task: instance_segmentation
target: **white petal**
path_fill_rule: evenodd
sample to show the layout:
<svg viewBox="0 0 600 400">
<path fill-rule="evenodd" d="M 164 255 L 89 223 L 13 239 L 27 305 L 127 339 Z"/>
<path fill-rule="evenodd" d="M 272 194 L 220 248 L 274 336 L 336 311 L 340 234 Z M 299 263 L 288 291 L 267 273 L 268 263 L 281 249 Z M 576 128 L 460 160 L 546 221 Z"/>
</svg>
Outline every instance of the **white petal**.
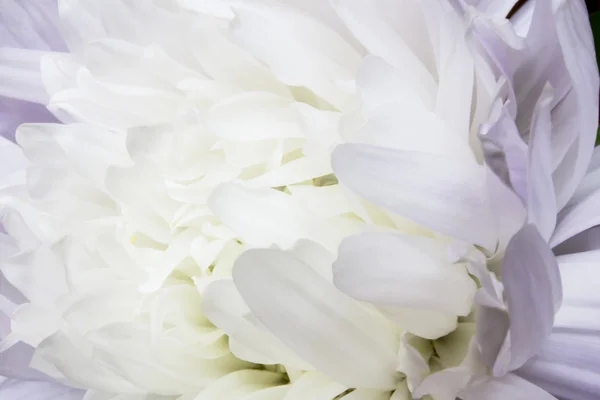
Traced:
<svg viewBox="0 0 600 400">
<path fill-rule="evenodd" d="M 292 106 L 293 102 L 289 99 L 268 92 L 248 92 L 228 99 L 213 106 L 208 113 L 207 128 L 223 139 L 241 141 L 252 141 L 265 139 L 292 138 L 304 137 L 299 125 L 299 118 Z"/>
<path fill-rule="evenodd" d="M 436 112 L 448 125 L 450 131 L 454 139 L 460 142 L 467 142 L 469 136 L 474 80 L 474 67 L 472 58 L 462 36 L 458 35 L 452 54 L 449 60 L 444 63 L 442 69 L 439 73 L 439 85 L 437 95 Z"/>
<path fill-rule="evenodd" d="M 390 398 L 389 392 L 380 391 L 371 389 L 357 389 L 352 392 L 342 397 L 347 400 L 389 400 Z M 403 400 L 408 400 L 408 396 L 407 398 Z M 400 399 L 394 399 L 397 400 L 402 400 Z"/>
<path fill-rule="evenodd" d="M 379 324 L 378 320 L 353 300 L 340 292 L 306 264 L 288 253 L 276 250 L 249 250 L 238 259 L 233 272 L 234 280 L 244 299 L 258 319 L 300 356 L 319 370 L 338 381 L 352 387 L 389 389 L 395 386 L 395 369 L 396 339 L 392 332 Z"/>
<path fill-rule="evenodd" d="M 334 171 L 342 183 L 366 199 L 439 232 L 471 243 L 475 243 L 491 249 L 495 248 L 495 239 L 487 202 L 484 193 L 484 169 L 476 164 L 419 152 L 399 151 L 364 145 L 343 144 L 333 152 L 332 163 Z"/>
<path fill-rule="evenodd" d="M 445 335 L 455 328 L 457 315 L 467 316 L 470 312 L 477 287 L 463 265 L 452 265 L 446 258 L 446 247 L 434 239 L 378 233 L 369 233 L 355 236 L 345 240 L 340 247 L 339 257 L 334 265 L 334 281 L 337 287 L 354 298 L 380 305 L 407 308 L 404 313 L 400 310 L 393 315 L 396 322 L 407 320 L 406 330 L 413 326 L 428 326 L 418 320 L 437 317 L 438 322 L 427 321 L 435 327 L 441 325 L 451 330 L 440 332 L 438 328 L 428 332 L 415 332 L 431 339 Z M 424 316 L 419 314 L 418 310 L 425 310 Z M 417 321 L 410 321 L 413 317 Z"/>
<path fill-rule="evenodd" d="M 412 99 L 406 97 L 397 101 L 385 103 L 373 110 L 366 123 L 349 141 L 369 144 L 377 146 L 395 149 L 421 152 L 451 157 L 462 157 L 466 159 L 473 158 L 473 154 L 469 147 L 467 138 L 459 139 L 454 131 L 449 130 L 449 124 L 432 111 L 426 109 Z"/>
<path fill-rule="evenodd" d="M 234 10 L 238 18 L 234 31 L 237 41 L 258 58 L 268 65 L 278 78 L 287 85 L 306 87 L 338 109 L 347 109 L 353 105 L 352 96 L 343 89 L 340 83 L 353 80 L 361 59 L 360 54 L 336 32 L 312 18 L 290 7 L 276 6 L 272 3 L 260 2 L 249 3 L 245 2 L 235 5 Z"/>
<path fill-rule="evenodd" d="M 318 371 L 307 371 L 298 379 L 293 383 L 290 390 L 282 400 L 303 400 L 307 399 L 316 400 L 329 400 L 334 398 L 347 390 L 347 387 L 332 380 Z"/>
<path fill-rule="evenodd" d="M 411 75 L 410 71 L 404 71 L 401 66 L 397 68 L 391 66 L 382 58 L 371 55 L 368 55 L 363 62 L 356 78 L 357 90 L 362 102 L 364 112 L 368 115 L 379 106 L 386 103 L 398 101 L 408 98 L 413 102 L 418 102 L 428 109 L 433 110 L 434 105 L 433 101 L 434 91 L 429 92 L 425 86 Z"/>
<path fill-rule="evenodd" d="M 470 378 L 470 374 L 464 368 L 452 368 L 433 373 L 424 379 L 418 387 L 413 391 L 413 395 L 419 397 L 429 394 L 437 400 L 455 400 L 462 389 L 467 386 L 467 384 Z"/>
<path fill-rule="evenodd" d="M 202 390 L 200 394 L 193 399 L 196 400 L 219 400 L 240 399 L 247 395 L 259 390 L 284 384 L 281 374 L 273 372 L 257 370 L 244 370 L 231 373 L 223 377 L 208 385 L 206 389 Z"/>
<path fill-rule="evenodd" d="M 247 185 L 253 187 L 278 187 L 290 185 L 318 178 L 332 173 L 329 156 L 315 156 L 313 157 L 303 157 L 289 162 L 283 165 L 253 179 L 247 181 Z"/>
<path fill-rule="evenodd" d="M 405 69 L 430 93 L 435 89 L 435 83 L 429 69 L 432 58 L 432 54 L 425 54 L 430 45 L 427 41 L 427 34 L 419 22 L 423 17 L 419 6 L 411 1 L 405 1 L 401 5 L 394 2 L 377 0 L 370 4 L 355 0 L 335 0 L 334 4 L 337 12 L 352 32 L 361 42 L 370 53 L 384 59 L 392 65 Z M 412 48 L 408 46 L 406 40 L 413 41 Z M 415 52 L 421 53 L 419 58 Z"/>
<path fill-rule="evenodd" d="M 5 379 L 0 385 L 0 399 L 13 400 L 81 400 L 86 393 L 81 390 L 67 387 L 56 383 L 35 381 L 23 381 L 12 379 L 0 378 Z"/>
<path fill-rule="evenodd" d="M 220 280 L 212 283 L 206 288 L 202 305 L 203 311 L 213 324 L 224 331 L 230 338 L 231 351 L 238 357 L 247 361 L 263 364 L 282 364 L 302 370 L 311 369 L 310 365 L 300 359 L 270 332 L 260 327 L 257 321 L 253 321 L 250 310 L 235 287 L 233 281 L 227 280 Z M 240 349 L 242 353 L 235 350 Z"/>
<path fill-rule="evenodd" d="M 455 330 L 457 326 L 457 317 L 455 314 L 414 308 L 386 306 L 381 306 L 378 308 L 400 327 L 408 332 L 421 337 L 431 339 L 436 339 L 442 337 Z"/>
<path fill-rule="evenodd" d="M 342 226 L 327 223 L 327 221 L 318 218 L 303 207 L 292 196 L 274 189 L 251 189 L 231 184 L 224 184 L 214 191 L 209 200 L 209 207 L 216 217 L 235 232 L 242 241 L 251 246 L 262 247 L 268 247 L 275 244 L 283 248 L 290 248 L 299 238 L 312 239 L 330 249 L 335 249 L 343 236 L 347 233 Z"/>
<path fill-rule="evenodd" d="M 413 391 L 423 380 L 430 372 L 429 365 L 423 356 L 408 340 L 409 335 L 405 334 L 402 337 L 400 348 L 398 353 L 397 370 L 406 375 L 406 382 L 409 390 Z M 427 342 L 423 341 L 429 346 L 431 345 Z M 418 341 L 423 339 L 417 338 Z"/>
</svg>

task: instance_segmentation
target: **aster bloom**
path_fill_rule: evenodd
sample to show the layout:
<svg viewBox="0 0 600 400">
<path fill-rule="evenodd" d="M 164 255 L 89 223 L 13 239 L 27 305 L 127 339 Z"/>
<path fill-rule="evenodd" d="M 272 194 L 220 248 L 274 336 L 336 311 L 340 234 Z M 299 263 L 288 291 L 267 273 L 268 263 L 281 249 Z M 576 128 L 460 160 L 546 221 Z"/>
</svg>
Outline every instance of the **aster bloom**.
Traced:
<svg viewBox="0 0 600 400">
<path fill-rule="evenodd" d="M 11 316 L 11 330 L 1 343 L 4 351 L 24 343 L 36 349 L 30 366 L 63 383 L 87 390 L 88 398 L 245 398 L 308 398 L 315 392 L 333 399 L 350 389 L 301 362 L 295 370 L 233 354 L 228 336 L 208 319 L 200 306 L 207 284 L 230 275 L 234 260 L 247 248 L 277 245 L 286 249 L 305 237 L 335 250 L 344 236 L 360 231 L 350 212 L 363 206 L 349 202 L 341 209 L 344 196 L 331 174 L 330 152 L 339 139 L 340 112 L 355 108 L 353 81 L 365 51 L 326 3 L 292 5 L 242 2 L 232 7 L 223 3 L 195 2 L 144 2 L 61 1 L 60 6 L 61 26 L 71 53 L 38 54 L 44 92 L 49 93 L 48 109 L 74 124 L 23 124 L 16 132 L 18 146 L 7 144 L 3 181 L 1 201 L 7 235 L 3 235 L 2 271 L 25 298 L 17 298 L 5 294 L 3 310 Z M 235 308 L 234 297 L 226 304 Z"/>
<path fill-rule="evenodd" d="M 23 297 L 4 293 L 2 310 L 11 315 L 11 329 L 1 343 L 7 352 L 24 343 L 36 349 L 30 366 L 61 383 L 87 390 L 86 400 L 195 399 L 406 399 L 428 393 L 437 398 L 491 398 L 514 383 L 527 399 L 543 391 L 508 372 L 542 350 L 514 333 L 514 304 L 523 304 L 522 288 L 510 288 L 510 267 L 531 261 L 533 278 L 545 282 L 541 296 L 558 308 L 557 268 L 547 243 L 562 225 L 547 226 L 547 210 L 527 198 L 541 179 L 528 179 L 530 165 L 546 167 L 529 138 L 546 127 L 540 114 L 562 119 L 558 103 L 580 110 L 578 76 L 567 66 L 530 91 L 518 92 L 518 70 L 533 59 L 531 45 L 503 20 L 511 2 L 479 1 L 476 10 L 438 1 L 423 7 L 420 1 L 366 3 L 359 1 L 123 1 L 61 0 L 59 21 L 70 53 L 36 54 L 49 110 L 71 124 L 26 124 L 17 129 L 17 145 L 6 143 L 0 197 L 7 234 L 2 236 L 2 271 Z M 567 165 L 557 203 L 586 199 L 595 193 L 593 182 L 572 196 L 588 165 L 587 131 L 578 118 L 565 120 L 574 149 L 558 157 Z M 526 153 L 511 157 L 497 126 L 515 121 Z M 543 309 L 530 338 L 543 336 L 552 327 L 546 302 Z M 539 4 L 541 12 L 560 22 L 571 1 L 554 10 Z M 563 52 L 581 39 L 578 35 L 566 44 L 553 37 L 543 42 Z M 517 25 L 532 37 L 536 24 L 526 11 Z M 334 170 L 358 196 L 339 185 L 330 164 L 333 148 L 346 141 L 334 152 Z M 494 269 L 502 265 L 507 307 Z M 509 66 L 497 65 L 498 51 L 509 52 Z M 563 88 L 554 81 L 570 77 Z M 487 200 L 500 200 L 497 210 Z"/>
</svg>

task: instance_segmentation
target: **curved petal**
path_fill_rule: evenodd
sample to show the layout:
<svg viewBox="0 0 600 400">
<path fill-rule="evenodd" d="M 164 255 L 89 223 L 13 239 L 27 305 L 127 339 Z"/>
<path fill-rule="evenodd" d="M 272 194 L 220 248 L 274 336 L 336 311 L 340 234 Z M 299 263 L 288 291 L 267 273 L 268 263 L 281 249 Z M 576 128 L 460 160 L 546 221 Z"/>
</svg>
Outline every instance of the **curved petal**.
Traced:
<svg viewBox="0 0 600 400">
<path fill-rule="evenodd" d="M 532 383 L 513 374 L 508 374 L 501 378 L 495 378 L 479 385 L 474 386 L 463 392 L 461 397 L 465 400 L 504 400 L 508 399 L 515 400 L 557 400 L 554 396 Z"/>
<path fill-rule="evenodd" d="M 334 265 L 334 283 L 339 289 L 358 300 L 371 302 L 378 305 L 407 308 L 405 312 L 394 312 L 394 318 L 398 323 L 407 319 L 407 325 L 399 324 L 408 329 L 420 320 L 435 318 L 444 326 L 449 315 L 451 323 L 448 331 L 439 331 L 436 323 L 429 332 L 417 332 L 432 340 L 450 332 L 456 325 L 456 315 L 466 316 L 470 313 L 474 296 L 477 289 L 476 285 L 463 265 L 452 265 L 446 258 L 446 247 L 433 239 L 380 233 L 370 233 L 354 236 L 345 240 L 340 247 L 339 256 Z M 419 310 L 423 310 L 426 315 L 420 315 Z M 420 325 L 432 322 L 424 320 Z"/>
<path fill-rule="evenodd" d="M 418 152 L 401 151 L 366 145 L 344 144 L 337 147 L 332 156 L 332 164 L 334 171 L 342 183 L 361 196 L 391 211 L 411 219 L 436 231 L 470 243 L 474 243 L 493 250 L 497 244 L 485 193 L 485 169 L 475 163 Z"/>
<path fill-rule="evenodd" d="M 338 396 L 345 391 L 347 387 L 331 380 L 331 379 L 317 371 L 307 371 L 298 379 L 293 383 L 288 394 L 281 400 L 303 400 L 307 399 L 316 400 L 329 400 Z"/>
<path fill-rule="evenodd" d="M 243 370 L 228 374 L 212 383 L 207 386 L 194 400 L 231 399 L 241 399 L 250 394 L 258 390 L 285 384 L 284 383 L 281 374 L 273 372 L 261 370 Z"/>
<path fill-rule="evenodd" d="M 539 350 L 544 340 L 551 332 L 554 321 L 554 315 L 562 300 L 562 290 L 557 261 L 547 244 L 533 225 L 529 224 L 523 227 L 513 238 L 508 245 L 502 267 L 502 273 L 506 299 L 510 318 L 508 345 L 502 349 L 493 367 L 494 375 L 500 376 L 521 366 Z"/>
<path fill-rule="evenodd" d="M 378 0 L 368 3 L 358 0 L 334 0 L 334 6 L 338 14 L 353 33 L 371 54 L 381 57 L 394 66 L 403 69 L 425 87 L 428 93 L 435 93 L 436 84 L 431 72 L 433 68 L 433 55 L 428 52 L 431 46 L 427 41 L 428 37 L 424 22 L 423 14 L 418 2 L 410 0 L 401 3 L 385 0 Z"/>
<path fill-rule="evenodd" d="M 221 280 L 211 283 L 205 290 L 202 305 L 203 311 L 210 321 L 229 336 L 231 350 L 237 357 L 247 361 L 262 364 L 283 364 L 298 369 L 304 370 L 312 368 L 308 364 L 300 359 L 271 333 L 260 326 L 258 322 L 253 320 L 250 310 L 244 302 L 232 281 L 228 280 Z"/>
<path fill-rule="evenodd" d="M 597 207 L 600 200 L 600 188 L 598 185 L 599 179 L 595 174 L 591 174 L 583 179 L 582 184 L 574 194 L 571 199 L 558 215 L 558 221 L 556 229 L 550 241 L 552 247 L 556 246 L 586 230 L 600 224 L 600 214 Z"/>
<path fill-rule="evenodd" d="M 339 291 L 308 265 L 285 251 L 266 250 L 249 250 L 239 257 L 234 267 L 233 276 L 240 293 L 256 317 L 284 343 L 316 368 L 334 379 L 351 387 L 391 389 L 396 383 L 395 361 L 397 345 L 394 333 L 355 301 Z"/>
<path fill-rule="evenodd" d="M 577 100 L 577 124 L 578 140 L 574 143 L 575 151 L 568 154 L 562 164 L 568 163 L 560 171 L 565 178 L 565 182 L 558 193 L 558 203 L 559 207 L 567 203 L 585 173 L 592 155 L 598 124 L 598 93 L 600 84 L 592 34 L 584 2 L 560 0 L 555 13 L 556 32 L 565 64 L 573 86 L 572 90 Z"/>
<path fill-rule="evenodd" d="M 351 94 L 342 86 L 353 79 L 361 61 L 361 54 L 335 31 L 314 18 L 290 7 L 260 1 L 238 3 L 233 7 L 237 17 L 233 32 L 237 42 L 270 67 L 274 74 L 284 83 L 293 86 L 305 86 L 333 106 L 342 110 L 351 108 L 354 102 Z M 293 24 L 287 23 L 294 20 Z"/>
<path fill-rule="evenodd" d="M 301 239 L 310 239 L 325 246 L 332 251 L 336 248 L 343 237 L 353 232 L 347 230 L 351 228 L 343 224 L 333 224 L 324 219 L 318 218 L 310 212 L 291 195 L 270 188 L 253 189 L 233 184 L 223 184 L 213 191 L 209 199 L 208 204 L 212 212 L 224 224 L 233 230 L 242 241 L 253 247 L 268 247 L 275 244 L 283 248 L 289 248 L 297 241 Z"/>
<path fill-rule="evenodd" d="M 518 374 L 522 377 L 564 400 L 596 400 L 600 391 L 600 338 L 596 335 L 591 335 L 585 332 L 577 331 L 570 332 L 559 332 L 552 334 L 544 344 L 537 356 L 532 359 L 519 370 Z M 587 315 L 591 318 L 598 318 L 597 312 L 596 315 Z"/>
<path fill-rule="evenodd" d="M 557 206 L 554 186 L 551 173 L 552 169 L 552 156 L 550 134 L 552 129 L 551 114 L 551 107 L 554 96 L 552 89 L 546 85 L 535 107 L 530 135 L 528 179 L 529 184 L 527 201 L 529 222 L 535 224 L 539 232 L 546 241 L 550 239 L 556 225 Z"/>
</svg>

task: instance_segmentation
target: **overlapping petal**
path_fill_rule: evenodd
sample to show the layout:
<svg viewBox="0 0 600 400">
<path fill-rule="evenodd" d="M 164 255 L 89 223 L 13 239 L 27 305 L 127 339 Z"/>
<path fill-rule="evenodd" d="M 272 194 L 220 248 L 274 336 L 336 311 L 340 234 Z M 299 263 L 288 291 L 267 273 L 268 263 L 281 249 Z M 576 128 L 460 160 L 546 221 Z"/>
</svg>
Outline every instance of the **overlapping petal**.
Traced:
<svg viewBox="0 0 600 400">
<path fill-rule="evenodd" d="M 23 2 L 12 0 L 3 2 L 0 19 L 0 77 L 0 136 L 14 140 L 15 130 L 22 122 L 44 122 L 57 121 L 54 117 L 45 107 L 47 99 L 40 77 L 40 51 L 63 51 L 67 49 L 60 33 L 57 0 L 45 0 L 33 2 Z M 22 62 L 32 61 L 28 75 L 23 73 Z M 27 49 L 36 51 L 20 51 L 16 49 Z M 30 90 L 23 90 L 25 84 Z"/>
</svg>

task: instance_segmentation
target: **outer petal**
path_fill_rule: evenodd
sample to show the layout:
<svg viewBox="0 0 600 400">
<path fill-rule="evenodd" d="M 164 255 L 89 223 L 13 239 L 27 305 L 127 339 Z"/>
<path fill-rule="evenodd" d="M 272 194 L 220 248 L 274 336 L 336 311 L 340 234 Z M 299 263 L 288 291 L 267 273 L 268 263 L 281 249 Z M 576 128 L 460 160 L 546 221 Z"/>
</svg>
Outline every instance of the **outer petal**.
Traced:
<svg viewBox="0 0 600 400">
<path fill-rule="evenodd" d="M 560 173 L 565 177 L 570 174 L 571 178 L 564 184 L 558 194 L 559 198 L 558 207 L 566 203 L 584 175 L 591 157 L 597 129 L 598 119 L 598 93 L 600 85 L 592 35 L 584 2 L 560 0 L 555 15 L 556 30 L 565 64 L 573 85 L 573 91 L 577 97 L 578 130 L 579 136 L 574 145 L 574 151 L 570 151 L 565 157 L 562 164 L 571 163 L 570 167 L 564 166 Z"/>
<path fill-rule="evenodd" d="M 487 123 L 482 126 L 479 136 L 484 153 L 484 158 L 487 165 L 498 177 L 506 186 L 511 187 L 524 203 L 527 198 L 527 145 L 521 137 L 515 124 L 513 119 L 509 114 L 509 107 L 498 97 L 492 107 L 492 113 Z"/>
<path fill-rule="evenodd" d="M 29 49 L 63 51 L 66 47 L 59 30 L 58 6 L 56 0 L 23 1 L 15 0 L 7 0 L 2 2 L 2 13 L 0 13 L 0 47 L 7 47 Z M 17 99 L 5 97 L 0 97 L 0 135 L 14 140 L 14 134 L 17 126 L 24 122 L 52 122 L 56 120 L 44 106 Z M 0 60 L 0 76 L 6 73 L 6 60 Z"/>
<path fill-rule="evenodd" d="M 508 399 L 515 400 L 556 400 L 556 398 L 547 392 L 535 385 L 513 374 L 509 374 L 501 378 L 497 378 L 476 386 L 470 388 L 464 392 L 461 397 L 465 400 L 504 400 Z"/>
<path fill-rule="evenodd" d="M 553 333 L 546 342 L 537 356 L 532 359 L 519 370 L 519 375 L 544 389 L 565 400 L 596 400 L 600 391 L 600 341 L 598 336 L 586 334 L 582 332 Z M 597 315 L 589 315 L 590 318 L 597 318 Z"/>
<path fill-rule="evenodd" d="M 2 14 L 0 14 L 0 46 L 45 50 L 64 51 L 66 47 L 60 32 L 57 0 L 44 0 L 30 1 L 6 0 L 2 2 Z"/>
<path fill-rule="evenodd" d="M 504 346 L 493 367 L 494 376 L 502 376 L 507 372 L 520 367 L 540 349 L 544 339 L 550 334 L 554 320 L 554 315 L 562 300 L 562 291 L 558 266 L 553 254 L 547 244 L 533 225 L 525 225 L 513 238 L 508 245 L 502 268 L 503 281 L 510 319 L 508 346 Z M 483 343 L 484 347 L 492 343 Z"/>
<path fill-rule="evenodd" d="M 288 253 L 277 250 L 250 250 L 239 257 L 233 271 L 234 280 L 242 296 L 256 317 L 282 341 L 313 366 L 337 381 L 353 387 L 392 389 L 396 384 L 395 361 L 397 346 L 395 335 L 356 302 L 339 291 L 309 266 Z"/>
<path fill-rule="evenodd" d="M 600 278 L 600 251 L 587 252 L 558 257 L 559 266 L 563 283 L 564 298 L 563 303 L 556 316 L 553 333 L 544 344 L 538 354 L 518 371 L 520 375 L 564 400 L 591 400 L 597 398 L 600 391 L 600 301 L 597 283 Z"/>
<path fill-rule="evenodd" d="M 588 229 L 600 224 L 600 213 L 597 212 L 597 205 L 600 200 L 600 166 L 597 165 L 597 161 L 600 157 L 597 156 L 592 159 L 592 163 L 586 175 L 568 203 L 561 211 L 558 216 L 558 224 L 550 242 L 553 247 L 558 245 L 580 233 Z M 595 154 L 600 154 L 597 150 Z"/>
<path fill-rule="evenodd" d="M 332 164 L 335 172 L 341 182 L 366 199 L 439 232 L 471 243 L 475 243 L 490 249 L 495 249 L 495 237 L 486 198 L 484 194 L 485 178 L 484 169 L 477 164 L 423 153 L 407 151 L 397 151 L 373 146 L 349 144 L 344 144 L 337 147 L 332 156 Z"/>
<path fill-rule="evenodd" d="M 83 399 L 85 392 L 81 390 L 60 385 L 56 383 L 35 381 L 22 381 L 14 379 L 5 379 L 0 385 L 0 399 L 15 400 L 78 400 Z"/>
<path fill-rule="evenodd" d="M 528 180 L 529 186 L 527 202 L 529 222 L 535 224 L 542 237 L 547 241 L 551 236 L 556 224 L 557 205 L 554 186 L 551 173 L 552 169 L 552 156 L 550 138 L 549 134 L 552 128 L 550 111 L 553 94 L 551 88 L 546 86 L 539 99 L 534 114 L 530 135 Z"/>
<path fill-rule="evenodd" d="M 466 2 L 468 3 L 487 15 L 504 18 L 515 4 L 517 0 L 471 0 Z"/>
</svg>

